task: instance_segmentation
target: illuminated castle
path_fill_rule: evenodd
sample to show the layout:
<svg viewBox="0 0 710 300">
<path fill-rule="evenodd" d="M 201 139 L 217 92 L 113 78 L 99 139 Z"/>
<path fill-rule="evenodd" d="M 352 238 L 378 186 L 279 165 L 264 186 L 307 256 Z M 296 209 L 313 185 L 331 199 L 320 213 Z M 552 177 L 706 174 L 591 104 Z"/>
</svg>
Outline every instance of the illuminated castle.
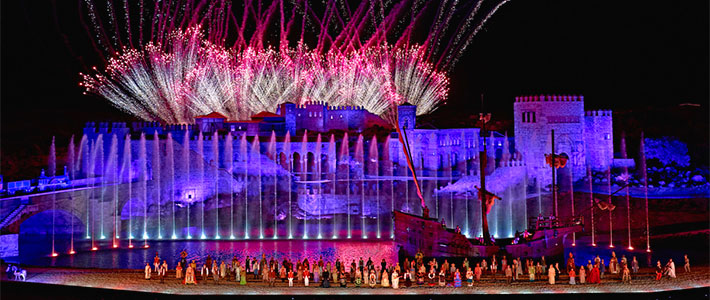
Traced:
<svg viewBox="0 0 710 300">
<path fill-rule="evenodd" d="M 612 114 L 611 110 L 589 111 L 584 110 L 584 96 L 553 95 L 516 96 L 514 106 L 514 125 L 515 143 L 517 150 L 523 154 L 523 158 L 528 166 L 529 177 L 541 178 L 545 184 L 549 184 L 551 176 L 550 168 L 545 164 L 544 155 L 551 153 L 551 130 L 555 131 L 555 152 L 559 154 L 565 153 L 569 158 L 568 164 L 572 167 L 560 169 L 568 177 L 570 171 L 575 180 L 587 175 L 587 165 L 595 171 L 604 171 L 611 166 L 613 159 L 613 133 Z"/>
<path fill-rule="evenodd" d="M 97 235 L 91 228 L 117 228 L 122 236 L 173 237 L 180 240 L 186 237 L 215 238 L 233 236 L 241 238 L 378 237 L 387 238 L 393 230 L 391 211 L 398 210 L 415 214 L 421 214 L 420 201 L 396 131 L 384 136 L 362 136 L 366 129 L 375 125 L 388 126 L 381 118 L 359 107 L 330 107 L 322 103 L 283 103 L 276 112 L 260 112 L 245 120 L 229 120 L 218 112 L 196 117 L 194 124 L 161 124 L 157 122 L 109 123 L 86 123 L 81 140 L 74 149 L 77 156 L 69 168 L 70 189 L 58 193 L 56 199 L 65 207 L 60 218 L 76 220 L 75 235 Z M 497 237 L 509 237 L 527 228 L 528 215 L 550 214 L 548 204 L 533 212 L 527 204 L 528 192 L 535 183 L 547 189 L 551 171 L 544 163 L 544 154 L 550 151 L 550 130 L 555 129 L 555 152 L 568 154 L 570 162 L 558 171 L 561 180 L 586 176 L 586 163 L 596 170 L 608 168 L 612 162 L 611 111 L 585 112 L 582 96 L 533 96 L 515 98 L 515 137 L 491 131 L 481 138 L 479 128 L 456 128 L 438 129 L 416 128 L 416 105 L 404 104 L 398 107 L 398 123 L 406 135 L 414 166 L 430 215 L 454 227 L 459 224 L 468 236 L 480 236 L 480 209 L 475 193 L 480 177 L 480 151 L 485 143 L 487 189 L 506 199 L 493 207 L 489 217 L 490 232 Z M 18 225 L 35 214 L 44 214 L 51 209 L 50 196 L 39 196 L 31 201 L 47 204 L 13 222 Z M 130 223 L 147 222 L 143 233 Z M 94 205 L 93 201 L 112 201 L 110 206 Z M 47 229 L 39 225 L 30 227 L 40 231 Z M 114 187 L 111 193 L 103 193 L 109 186 Z M 61 230 L 72 230 L 64 224 Z M 92 192 L 83 191 L 87 186 Z"/>
</svg>

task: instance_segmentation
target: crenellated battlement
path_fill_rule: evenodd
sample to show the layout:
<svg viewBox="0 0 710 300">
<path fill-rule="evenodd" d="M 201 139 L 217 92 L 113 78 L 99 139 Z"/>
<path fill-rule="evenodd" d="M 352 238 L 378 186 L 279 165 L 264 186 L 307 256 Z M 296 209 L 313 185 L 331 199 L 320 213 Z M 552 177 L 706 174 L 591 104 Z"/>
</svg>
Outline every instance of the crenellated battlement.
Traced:
<svg viewBox="0 0 710 300">
<path fill-rule="evenodd" d="M 320 101 L 308 101 L 296 106 L 296 108 L 301 109 L 306 109 L 315 107 L 320 108 L 324 108 L 328 111 L 340 111 L 344 110 L 355 111 L 362 111 L 366 109 L 362 106 L 329 106 L 326 102 Z"/>
<path fill-rule="evenodd" d="M 611 117 L 612 115 L 612 111 L 610 110 L 594 110 L 592 111 L 585 111 L 585 117 L 592 116 L 604 116 Z"/>
<path fill-rule="evenodd" d="M 580 95 L 529 95 L 527 96 L 521 96 L 515 97 L 515 102 L 584 102 L 584 96 Z"/>
<path fill-rule="evenodd" d="M 331 111 L 363 111 L 365 110 L 364 107 L 360 106 L 328 106 L 327 105 L 326 110 Z"/>
</svg>

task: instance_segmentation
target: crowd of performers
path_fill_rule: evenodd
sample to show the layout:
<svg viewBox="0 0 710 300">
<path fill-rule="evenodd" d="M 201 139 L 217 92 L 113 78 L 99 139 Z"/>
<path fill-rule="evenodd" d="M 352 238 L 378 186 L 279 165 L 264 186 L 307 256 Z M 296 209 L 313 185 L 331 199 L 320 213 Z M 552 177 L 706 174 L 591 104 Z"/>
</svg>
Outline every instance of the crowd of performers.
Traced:
<svg viewBox="0 0 710 300">
<path fill-rule="evenodd" d="M 540 260 L 500 257 L 493 256 L 489 259 L 482 259 L 472 262 L 465 258 L 460 266 L 445 259 L 441 261 L 434 258 L 426 262 L 420 252 L 412 260 L 405 258 L 402 264 L 398 262 L 394 264 L 389 263 L 384 259 L 378 264 L 369 259 L 365 262 L 362 257 L 349 263 L 338 259 L 333 263 L 323 261 L 323 257 L 294 261 L 286 257 L 280 262 L 263 254 L 260 258 L 247 256 L 243 262 L 235 257 L 231 261 L 219 261 L 208 256 L 200 266 L 193 260 L 188 262 L 186 250 L 181 252 L 175 271 L 175 277 L 185 284 L 198 284 L 198 274 L 201 282 L 212 281 L 216 284 L 233 279 L 241 285 L 246 285 L 249 276 L 254 281 L 262 281 L 273 287 L 278 282 L 292 286 L 317 286 L 327 288 L 334 286 L 346 287 L 351 284 L 357 287 L 389 287 L 394 288 L 418 286 L 441 287 L 460 287 L 464 285 L 471 286 L 481 281 L 483 275 L 492 277 L 493 282 L 500 281 L 510 283 L 514 281 L 546 281 L 550 284 L 560 283 L 560 276 L 564 274 L 569 278 L 569 284 L 599 284 L 602 278 L 630 283 L 632 276 L 638 276 L 639 264 L 635 256 L 629 262 L 624 255 L 619 259 L 613 251 L 608 264 L 598 256 L 579 266 L 570 252 L 563 269 L 558 262 L 548 264 L 543 256 Z M 150 279 L 156 272 L 163 283 L 168 271 L 168 263 L 156 254 L 153 264 L 145 263 L 145 279 Z M 676 278 L 675 263 L 671 259 L 664 265 L 657 261 L 655 279 L 660 281 L 663 277 Z M 690 262 L 685 254 L 685 272 L 690 272 Z"/>
</svg>

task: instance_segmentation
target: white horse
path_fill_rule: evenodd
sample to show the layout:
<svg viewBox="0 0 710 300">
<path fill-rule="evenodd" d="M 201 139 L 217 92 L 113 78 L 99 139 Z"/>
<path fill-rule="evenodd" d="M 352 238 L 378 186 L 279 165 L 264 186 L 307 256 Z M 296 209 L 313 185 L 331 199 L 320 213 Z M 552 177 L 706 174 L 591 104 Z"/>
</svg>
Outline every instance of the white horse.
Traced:
<svg viewBox="0 0 710 300">
<path fill-rule="evenodd" d="M 22 269 L 18 269 L 18 270 L 14 272 L 15 280 L 19 280 L 26 281 L 26 277 L 27 273 L 26 270 Z"/>
</svg>

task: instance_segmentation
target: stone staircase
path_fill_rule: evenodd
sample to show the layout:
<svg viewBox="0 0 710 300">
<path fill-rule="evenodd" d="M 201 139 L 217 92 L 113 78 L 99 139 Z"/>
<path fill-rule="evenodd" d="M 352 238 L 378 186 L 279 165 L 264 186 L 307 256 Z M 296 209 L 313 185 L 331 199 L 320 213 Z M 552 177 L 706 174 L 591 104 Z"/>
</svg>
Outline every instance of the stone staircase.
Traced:
<svg viewBox="0 0 710 300">
<path fill-rule="evenodd" d="M 22 212 L 28 205 L 22 204 L 21 204 L 11 212 L 0 223 L 0 229 L 4 228 L 15 221 L 20 217 Z"/>
</svg>

